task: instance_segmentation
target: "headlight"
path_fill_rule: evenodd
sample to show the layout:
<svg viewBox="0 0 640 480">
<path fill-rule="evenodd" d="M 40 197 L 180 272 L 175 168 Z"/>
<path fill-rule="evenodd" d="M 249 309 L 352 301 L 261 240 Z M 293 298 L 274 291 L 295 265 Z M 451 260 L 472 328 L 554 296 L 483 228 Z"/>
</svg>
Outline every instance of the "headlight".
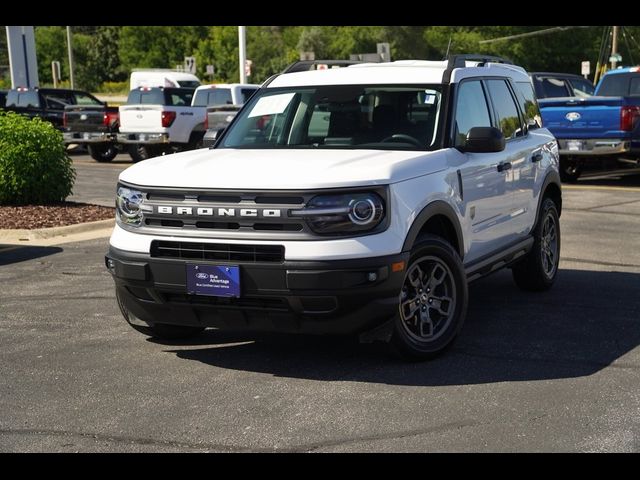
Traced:
<svg viewBox="0 0 640 480">
<path fill-rule="evenodd" d="M 137 190 L 126 187 L 120 186 L 117 190 L 116 206 L 118 219 L 123 223 L 129 225 L 137 226 L 141 224 L 143 216 L 141 205 L 144 199 L 144 194 Z"/>
<path fill-rule="evenodd" d="M 311 199 L 305 209 L 290 211 L 291 215 L 305 218 L 309 226 L 316 234 L 339 234 L 360 233 L 374 230 L 382 221 L 384 217 L 384 201 L 377 193 L 355 193 L 353 194 L 327 195 L 320 195 Z"/>
</svg>

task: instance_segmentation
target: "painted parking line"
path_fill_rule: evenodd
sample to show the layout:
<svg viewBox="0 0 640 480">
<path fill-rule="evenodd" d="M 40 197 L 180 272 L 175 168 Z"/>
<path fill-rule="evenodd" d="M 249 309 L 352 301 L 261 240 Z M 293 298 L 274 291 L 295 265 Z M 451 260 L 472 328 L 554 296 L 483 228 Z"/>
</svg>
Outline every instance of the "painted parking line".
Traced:
<svg viewBox="0 0 640 480">
<path fill-rule="evenodd" d="M 613 191 L 640 192 L 640 187 L 624 187 L 606 186 L 602 186 L 582 185 L 584 186 L 576 185 L 562 185 L 562 190 L 590 190 Z"/>
</svg>

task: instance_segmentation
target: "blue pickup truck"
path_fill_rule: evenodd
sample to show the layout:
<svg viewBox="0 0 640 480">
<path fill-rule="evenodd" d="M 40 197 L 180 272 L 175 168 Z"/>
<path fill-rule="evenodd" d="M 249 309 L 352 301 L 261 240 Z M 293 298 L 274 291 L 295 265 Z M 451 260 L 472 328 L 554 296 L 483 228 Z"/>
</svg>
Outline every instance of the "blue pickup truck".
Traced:
<svg viewBox="0 0 640 480">
<path fill-rule="evenodd" d="M 584 166 L 608 158 L 625 158 L 638 160 L 640 156 L 640 67 L 630 67 L 610 71 L 606 73 L 596 87 L 595 95 L 591 97 L 569 97 L 540 99 L 539 103 L 544 126 L 552 132 L 558 141 L 561 158 L 561 176 L 564 181 L 570 182 L 578 179 Z"/>
</svg>

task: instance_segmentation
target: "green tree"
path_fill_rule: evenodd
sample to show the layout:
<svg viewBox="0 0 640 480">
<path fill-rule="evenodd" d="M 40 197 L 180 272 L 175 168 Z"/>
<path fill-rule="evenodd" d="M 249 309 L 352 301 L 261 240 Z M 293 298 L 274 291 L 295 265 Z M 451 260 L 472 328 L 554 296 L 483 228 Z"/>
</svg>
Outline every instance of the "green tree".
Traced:
<svg viewBox="0 0 640 480">
<path fill-rule="evenodd" d="M 51 68 L 51 61 L 59 61 L 61 64 L 61 74 L 63 78 L 68 78 L 69 74 L 66 39 L 66 32 L 64 27 L 56 26 L 36 26 L 35 31 L 36 55 L 38 66 L 39 81 L 41 85 L 49 84 L 53 83 Z"/>
</svg>

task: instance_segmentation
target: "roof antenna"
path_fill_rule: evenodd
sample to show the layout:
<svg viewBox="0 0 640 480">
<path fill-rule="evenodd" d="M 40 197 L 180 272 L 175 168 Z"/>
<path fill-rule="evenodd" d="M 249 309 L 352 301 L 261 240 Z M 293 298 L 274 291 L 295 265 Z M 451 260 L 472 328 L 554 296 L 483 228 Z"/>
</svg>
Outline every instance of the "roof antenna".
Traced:
<svg viewBox="0 0 640 480">
<path fill-rule="evenodd" d="M 452 35 L 450 34 L 448 45 L 445 57 L 446 60 L 449 56 L 449 53 L 452 39 Z"/>
</svg>

